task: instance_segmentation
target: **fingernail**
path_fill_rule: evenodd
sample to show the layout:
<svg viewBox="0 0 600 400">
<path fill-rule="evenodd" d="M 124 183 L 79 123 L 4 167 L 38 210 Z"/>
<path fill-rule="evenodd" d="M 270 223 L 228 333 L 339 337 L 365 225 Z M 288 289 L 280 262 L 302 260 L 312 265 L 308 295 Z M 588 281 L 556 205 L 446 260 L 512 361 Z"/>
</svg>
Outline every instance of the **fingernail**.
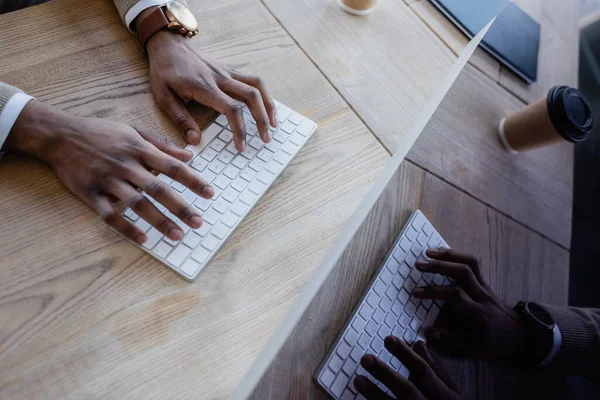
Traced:
<svg viewBox="0 0 600 400">
<path fill-rule="evenodd" d="M 200 138 L 199 133 L 192 129 L 191 129 L 186 132 L 186 137 L 188 141 L 189 142 L 193 144 L 198 144 L 199 140 L 200 142 Z"/>
<path fill-rule="evenodd" d="M 202 225 L 203 221 L 202 217 L 198 215 L 191 217 L 190 223 L 192 227 L 192 228 L 196 229 L 200 227 Z"/>
<path fill-rule="evenodd" d="M 142 244 L 146 242 L 147 238 L 145 234 L 140 234 L 135 238 L 135 242 L 139 244 Z"/>
<path fill-rule="evenodd" d="M 178 241 L 182 239 L 183 235 L 183 231 L 179 228 L 172 228 L 169 232 L 169 236 L 171 240 L 173 240 Z"/>
<path fill-rule="evenodd" d="M 426 261 L 425 261 L 420 260 L 415 263 L 416 268 L 420 270 L 425 270 L 427 267 L 429 263 Z"/>
<path fill-rule="evenodd" d="M 439 251 L 436 249 L 428 249 L 426 252 L 427 255 L 430 256 L 435 256 L 439 254 Z"/>
<path fill-rule="evenodd" d="M 371 355 L 366 355 L 361 358 L 361 362 L 360 362 L 363 367 L 368 368 L 374 366 L 374 361 Z"/>
<path fill-rule="evenodd" d="M 202 194 L 210 197 L 211 199 L 214 195 L 214 189 L 210 186 L 205 186 L 202 190 Z"/>
<path fill-rule="evenodd" d="M 424 293 L 425 292 L 424 288 L 418 287 L 414 289 L 413 288 L 412 294 L 415 295 L 419 295 Z"/>
<path fill-rule="evenodd" d="M 366 378 L 361 375 L 359 376 L 357 376 L 354 381 L 354 385 L 357 389 L 362 390 L 366 389 L 366 384 L 365 380 Z"/>
</svg>

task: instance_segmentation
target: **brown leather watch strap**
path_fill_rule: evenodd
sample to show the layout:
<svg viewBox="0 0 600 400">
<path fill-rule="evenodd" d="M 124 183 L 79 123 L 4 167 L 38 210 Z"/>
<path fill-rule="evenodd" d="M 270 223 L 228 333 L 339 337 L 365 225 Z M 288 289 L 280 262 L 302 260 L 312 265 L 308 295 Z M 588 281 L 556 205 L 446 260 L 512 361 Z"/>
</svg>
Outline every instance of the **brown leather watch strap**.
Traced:
<svg viewBox="0 0 600 400">
<path fill-rule="evenodd" d="M 164 28 L 169 24 L 169 22 L 165 15 L 163 11 L 160 7 L 156 7 L 156 9 L 146 16 L 138 25 L 136 36 L 142 48 L 146 52 L 146 45 L 148 41 L 155 33 Z"/>
</svg>

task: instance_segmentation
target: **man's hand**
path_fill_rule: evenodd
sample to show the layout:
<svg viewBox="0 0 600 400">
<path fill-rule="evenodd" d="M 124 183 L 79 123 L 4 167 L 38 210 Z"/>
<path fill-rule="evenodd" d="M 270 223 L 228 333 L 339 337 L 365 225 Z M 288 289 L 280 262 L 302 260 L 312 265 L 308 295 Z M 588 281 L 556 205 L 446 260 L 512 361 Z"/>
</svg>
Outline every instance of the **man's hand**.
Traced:
<svg viewBox="0 0 600 400">
<path fill-rule="evenodd" d="M 517 312 L 505 305 L 494 293 L 482 278 L 477 259 L 473 256 L 458 253 L 446 248 L 427 250 L 430 261 L 417 261 L 416 266 L 421 272 L 438 273 L 449 278 L 454 278 L 455 284 L 447 286 L 434 286 L 415 288 L 413 294 L 416 298 L 423 299 L 442 300 L 447 302 L 443 308 L 434 327 L 429 329 L 426 335 L 429 341 L 453 355 L 465 357 L 473 357 L 510 364 L 521 363 L 526 352 L 527 331 Z"/>
<path fill-rule="evenodd" d="M 180 148 L 162 136 L 135 129 L 127 125 L 106 120 L 74 116 L 32 100 L 23 110 L 9 134 L 5 148 L 30 154 L 48 163 L 63 182 L 72 192 L 97 211 L 106 223 L 131 240 L 141 244 L 147 240 L 146 233 L 125 219 L 114 206 L 112 201 L 121 200 L 141 217 L 170 239 L 179 241 L 183 236 L 183 230 L 166 216 L 136 189 L 142 189 L 175 216 L 192 228 L 199 228 L 203 222 L 198 210 L 184 201 L 173 189 L 148 171 L 156 170 L 183 184 L 199 196 L 210 200 L 214 194 L 214 190 L 180 160 L 188 160 L 193 156 L 190 152 Z"/>
<path fill-rule="evenodd" d="M 243 151 L 245 144 L 245 124 L 242 108 L 246 103 L 255 121 L 261 139 L 267 144 L 271 139 L 268 126 L 276 128 L 278 124 L 274 102 L 260 78 L 233 71 L 211 60 L 194 48 L 191 41 L 176 33 L 164 30 L 155 34 L 147 43 L 147 50 L 149 58 L 149 72 L 151 89 L 158 104 L 170 117 L 189 143 L 196 144 L 200 142 L 200 129 L 185 107 L 188 102 L 193 101 L 210 107 L 227 116 L 234 138 L 234 142 L 238 151 Z"/>
<path fill-rule="evenodd" d="M 394 394 L 397 399 L 407 400 L 428 399 L 459 399 L 460 395 L 457 388 L 440 365 L 433 358 L 422 341 L 415 343 L 414 351 L 407 345 L 405 341 L 389 335 L 384 341 L 386 349 L 402 363 L 410 371 L 410 380 L 404 377 L 390 368 L 375 356 L 366 354 L 361 360 L 361 364 L 373 377 L 381 382 Z M 382 400 L 393 399 L 366 377 L 360 375 L 355 378 L 354 384 L 357 390 L 368 400 Z"/>
</svg>

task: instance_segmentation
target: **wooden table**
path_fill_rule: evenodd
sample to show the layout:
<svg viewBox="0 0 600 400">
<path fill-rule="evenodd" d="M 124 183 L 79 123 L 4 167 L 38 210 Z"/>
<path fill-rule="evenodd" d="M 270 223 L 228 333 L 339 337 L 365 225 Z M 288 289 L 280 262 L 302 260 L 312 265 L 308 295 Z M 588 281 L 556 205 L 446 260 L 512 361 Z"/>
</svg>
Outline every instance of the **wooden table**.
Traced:
<svg viewBox="0 0 600 400">
<path fill-rule="evenodd" d="M 33 160 L 12 156 L 2 160 L 0 171 L 0 252 L 0 399 L 8 398 L 207 398 L 225 398 L 239 384 L 335 238 L 343 228 L 466 41 L 423 0 L 406 4 L 399 0 L 382 0 L 369 18 L 354 18 L 340 11 L 334 1 L 240 0 L 187 0 L 193 11 L 203 19 L 203 32 L 195 44 L 227 65 L 264 76 L 276 98 L 320 124 L 318 132 L 197 281 L 190 285 L 118 237 L 62 186 L 46 167 Z M 483 52 L 477 52 L 449 96 L 487 105 L 489 120 L 467 118 L 452 122 L 454 103 L 446 100 L 401 167 L 383 202 L 372 210 L 369 221 L 378 223 L 377 230 L 365 224 L 329 278 L 330 296 L 318 295 L 302 320 L 312 322 L 297 328 L 266 377 L 277 379 L 260 383 L 257 399 L 322 396 L 311 381 L 311 375 L 412 209 L 421 208 L 451 245 L 480 255 L 489 281 L 507 301 L 527 298 L 565 305 L 567 292 L 572 158 L 569 145 L 515 158 L 501 151 L 492 130 L 498 119 L 555 83 L 576 83 L 576 63 L 566 63 L 557 79 L 540 80 L 540 89 L 524 88 Z M 41 100 L 78 114 L 105 117 L 165 131 L 182 144 L 171 125 L 154 104 L 147 81 L 147 63 L 109 1 L 81 0 L 75 10 L 68 0 L 57 1 L 0 16 L 1 49 L 0 80 L 19 86 Z M 461 384 L 472 397 L 491 392 L 500 381 L 486 378 L 488 366 L 469 366 Z M 532 3 L 544 22 L 542 31 L 576 47 L 574 31 L 557 31 L 547 10 Z M 197 106 L 192 111 L 204 126 L 215 113 Z M 546 58 L 559 49 L 565 55 L 568 49 L 543 47 Z M 473 367 L 482 384 L 473 386 Z M 567 17 L 577 10 L 561 5 Z M 464 141 L 464 131 L 476 140 Z M 536 212 L 518 213 L 524 207 Z"/>
</svg>

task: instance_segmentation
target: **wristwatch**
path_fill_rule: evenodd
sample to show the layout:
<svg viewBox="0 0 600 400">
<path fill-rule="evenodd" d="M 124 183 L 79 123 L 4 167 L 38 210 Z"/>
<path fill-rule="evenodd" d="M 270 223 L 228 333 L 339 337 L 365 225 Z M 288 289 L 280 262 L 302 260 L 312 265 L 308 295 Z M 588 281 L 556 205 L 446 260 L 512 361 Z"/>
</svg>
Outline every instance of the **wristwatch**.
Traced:
<svg viewBox="0 0 600 400">
<path fill-rule="evenodd" d="M 147 15 L 138 25 L 137 32 L 137 38 L 142 48 L 145 52 L 148 40 L 157 32 L 165 28 L 173 30 L 178 32 L 184 36 L 190 38 L 198 34 L 198 24 L 196 19 L 192 13 L 183 3 L 173 0 L 169 0 L 165 6 L 159 7 Z"/>
<path fill-rule="evenodd" d="M 562 344 L 562 335 L 559 328 L 549 313 L 544 308 L 537 304 L 532 302 L 519 302 L 514 308 L 524 321 L 527 331 L 526 354 L 524 354 L 526 361 L 535 365 L 543 366 L 549 364 L 556 356 Z"/>
</svg>

